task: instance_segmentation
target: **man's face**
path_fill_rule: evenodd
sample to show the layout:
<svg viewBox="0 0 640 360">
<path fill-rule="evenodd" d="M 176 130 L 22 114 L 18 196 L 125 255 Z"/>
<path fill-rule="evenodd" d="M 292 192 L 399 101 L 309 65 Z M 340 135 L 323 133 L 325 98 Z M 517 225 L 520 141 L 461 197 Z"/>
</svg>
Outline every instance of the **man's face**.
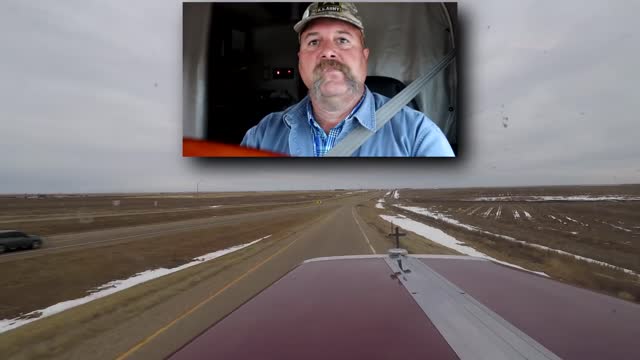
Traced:
<svg viewBox="0 0 640 360">
<path fill-rule="evenodd" d="M 300 37 L 299 64 L 299 72 L 304 83 L 311 92 L 326 97 L 339 96 L 363 87 L 367 72 L 367 61 L 370 50 L 363 47 L 362 34 L 358 28 L 343 21 L 326 18 L 322 18 L 313 21 L 302 33 Z"/>
</svg>

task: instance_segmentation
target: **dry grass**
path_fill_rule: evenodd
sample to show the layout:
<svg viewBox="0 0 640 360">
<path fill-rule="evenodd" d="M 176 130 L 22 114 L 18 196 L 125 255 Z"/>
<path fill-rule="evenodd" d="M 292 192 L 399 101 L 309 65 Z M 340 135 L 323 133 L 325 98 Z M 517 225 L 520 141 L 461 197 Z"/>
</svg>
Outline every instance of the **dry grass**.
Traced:
<svg viewBox="0 0 640 360">
<path fill-rule="evenodd" d="M 415 220 L 443 230 L 448 234 L 481 252 L 499 260 L 518 265 L 530 270 L 543 272 L 555 279 L 560 281 L 631 301 L 640 302 L 640 278 L 617 269 L 580 260 L 573 257 L 535 248 L 503 239 L 498 237 L 470 231 L 445 223 L 440 223 L 430 218 L 399 209 L 394 213 L 400 213 Z"/>
<path fill-rule="evenodd" d="M 375 208 L 375 200 L 367 203 L 366 206 L 358 206 L 358 213 L 366 223 L 367 225 L 376 230 L 378 234 L 386 239 L 387 250 L 396 247 L 394 238 L 388 236 L 392 230 L 389 223 L 381 218 L 379 214 L 393 214 L 389 211 Z M 400 247 L 407 249 L 408 253 L 417 254 L 431 254 L 460 255 L 455 251 L 410 232 L 404 232 L 408 234 L 400 238 Z"/>
<path fill-rule="evenodd" d="M 285 207 L 286 205 L 266 205 L 230 208 L 216 208 L 208 210 L 186 211 L 143 214 L 137 214 L 114 216 L 88 216 L 78 213 L 76 218 L 62 220 L 30 221 L 13 222 L 6 224 L 1 224 L 0 226 L 9 227 L 30 233 L 44 236 L 68 233 L 102 230 L 107 229 L 140 225 L 155 224 L 217 216 L 223 216 L 232 215 L 262 211 Z"/>
<path fill-rule="evenodd" d="M 190 288 L 200 282 L 213 277 L 239 261 L 277 242 L 275 238 L 268 242 L 227 255 L 217 261 L 209 262 L 141 284 L 129 289 L 46 318 L 23 326 L 0 336 L 0 352 L 8 358 L 45 359 L 59 356 L 69 349 L 74 348 L 78 341 L 91 338 L 111 329 L 117 324 L 137 317 L 145 311 Z M 34 344 L 33 339 L 40 339 Z"/>
<path fill-rule="evenodd" d="M 58 234 L 98 230 L 137 225 L 161 223 L 207 217 L 240 214 L 292 206 L 299 204 L 309 204 L 319 201 L 328 202 L 347 193 L 343 191 L 320 191 L 314 192 L 203 193 L 198 196 L 191 194 L 146 194 L 138 196 L 123 195 L 115 196 L 86 196 L 80 195 L 58 198 L 51 196 L 40 199 L 29 199 L 6 196 L 0 196 L 0 228 L 15 229 L 44 236 Z M 40 221 L 49 217 L 68 217 L 68 219 L 55 219 Z M 120 206 L 113 206 L 113 201 L 120 201 Z M 208 209 L 208 206 L 221 206 L 220 208 Z"/>
<path fill-rule="evenodd" d="M 320 210 L 316 208 L 303 211 L 283 217 L 277 217 L 268 222 L 254 221 L 243 221 L 241 227 L 237 224 L 221 225 L 206 229 L 200 229 L 165 235 L 158 235 L 145 239 L 92 248 L 85 248 L 15 261 L 0 263 L 0 273 L 20 274 L 10 277 L 0 277 L 0 286 L 3 290 L 0 294 L 0 318 L 12 318 L 20 314 L 46 307 L 59 302 L 85 296 L 87 291 L 112 280 L 127 278 L 139 272 L 160 267 L 171 268 L 185 263 L 198 256 L 235 245 L 248 242 L 299 225 L 326 213 L 326 208 Z"/>
<path fill-rule="evenodd" d="M 23 359 L 45 359 L 62 357 L 81 342 L 95 337 L 114 328 L 114 324 L 121 324 L 138 317 L 150 309 L 186 292 L 199 284 L 218 277 L 223 284 L 229 281 L 219 277 L 219 273 L 235 268 L 236 264 L 244 262 L 248 259 L 280 245 L 282 240 L 326 215 L 330 209 L 325 208 L 311 216 L 297 218 L 286 224 L 277 224 L 280 229 L 273 233 L 272 237 L 253 246 L 227 255 L 219 259 L 201 264 L 136 286 L 128 289 L 20 327 L 0 336 L 0 353 L 9 358 Z M 190 308 L 191 304 L 184 304 L 184 309 Z M 33 339 L 38 339 L 37 343 L 33 343 Z M 202 300 L 194 299 L 196 303 Z"/>
</svg>

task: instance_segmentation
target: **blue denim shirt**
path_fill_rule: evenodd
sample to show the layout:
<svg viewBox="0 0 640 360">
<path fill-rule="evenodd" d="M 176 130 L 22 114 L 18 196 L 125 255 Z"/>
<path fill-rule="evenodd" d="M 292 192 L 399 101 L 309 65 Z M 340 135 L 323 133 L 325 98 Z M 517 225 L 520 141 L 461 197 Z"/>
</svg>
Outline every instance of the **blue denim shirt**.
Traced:
<svg viewBox="0 0 640 360">
<path fill-rule="evenodd" d="M 317 122 L 313 114 L 311 102 L 307 102 L 306 111 L 308 120 L 313 132 L 314 138 L 314 153 L 316 157 L 324 156 L 328 151 L 334 147 L 345 123 L 344 120 L 329 131 L 328 135 L 325 132 Z M 364 94 L 355 107 L 354 107 L 346 118 L 350 118 L 360 107 L 364 101 L 365 97 Z"/>
<path fill-rule="evenodd" d="M 371 157 L 421 157 L 426 156 L 451 157 L 455 155 L 440 128 L 422 113 L 405 106 L 388 122 L 362 145 L 352 156 Z M 268 115 L 246 133 L 241 145 L 248 147 L 291 155 L 314 157 L 314 138 L 313 131 L 308 121 L 306 107 L 309 101 L 308 95 L 298 103 L 281 112 L 272 113 Z M 344 120 L 344 124 L 336 143 L 340 142 L 344 138 L 357 126 L 362 126 L 373 132 L 376 127 L 375 111 L 387 102 L 390 98 L 371 92 L 367 87 L 364 101 L 358 110 Z"/>
</svg>

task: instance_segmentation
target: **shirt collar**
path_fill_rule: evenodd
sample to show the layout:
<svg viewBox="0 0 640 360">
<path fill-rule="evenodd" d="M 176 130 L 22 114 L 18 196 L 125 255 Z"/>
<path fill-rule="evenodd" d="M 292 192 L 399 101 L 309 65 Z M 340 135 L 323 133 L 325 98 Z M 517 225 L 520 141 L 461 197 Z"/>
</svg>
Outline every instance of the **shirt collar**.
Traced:
<svg viewBox="0 0 640 360">
<path fill-rule="evenodd" d="M 346 119 L 353 117 L 364 127 L 371 131 L 375 131 L 376 126 L 375 113 L 375 100 L 372 94 L 365 85 L 365 92 L 359 103 L 354 108 L 347 117 Z M 311 103 L 308 95 L 301 101 L 284 112 L 283 120 L 289 128 L 297 124 L 300 119 L 313 119 L 311 108 Z M 309 113 L 311 117 L 308 116 Z"/>
</svg>

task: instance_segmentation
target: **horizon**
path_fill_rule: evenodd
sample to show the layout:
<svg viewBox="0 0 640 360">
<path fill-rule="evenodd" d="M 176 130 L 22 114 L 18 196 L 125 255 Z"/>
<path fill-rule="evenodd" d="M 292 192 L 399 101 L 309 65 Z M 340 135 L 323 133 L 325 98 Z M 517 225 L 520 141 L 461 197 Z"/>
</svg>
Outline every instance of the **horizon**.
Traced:
<svg viewBox="0 0 640 360">
<path fill-rule="evenodd" d="M 636 138 L 640 128 L 634 112 L 636 81 L 632 74 L 640 60 L 634 14 L 640 12 L 640 3 L 607 3 L 570 0 L 557 3 L 526 0 L 516 4 L 505 0 L 458 1 L 462 51 L 459 59 L 461 108 L 458 159 L 321 159 L 270 159 L 216 160 L 183 158 L 181 154 L 182 114 L 182 1 L 156 0 L 62 3 L 34 0 L 1 3 L 0 10 L 0 40 L 5 46 L 0 74 L 0 96 L 3 100 L 0 151 L 0 193 L 147 193 L 191 191 L 200 182 L 205 191 L 246 191 L 327 190 L 333 188 L 447 188 L 615 185 L 640 183 L 640 146 Z"/>
<path fill-rule="evenodd" d="M 480 189 L 521 189 L 547 187 L 552 188 L 573 187 L 577 188 L 584 187 L 613 187 L 640 186 L 640 183 L 622 183 L 618 184 L 574 184 L 564 185 L 542 184 L 515 186 L 479 186 L 457 187 L 431 187 L 427 188 L 413 187 L 367 188 L 343 188 L 321 189 L 316 188 L 304 189 L 282 190 L 220 190 L 182 191 L 157 191 L 149 192 L 141 191 L 119 192 L 57 192 L 53 193 L 41 192 L 19 193 L 0 193 L 0 197 L 10 196 L 43 195 L 99 195 L 121 195 L 140 194 L 144 195 L 163 194 L 195 194 L 222 193 L 234 193 L 257 192 L 261 193 L 276 192 L 287 192 L 340 191 L 359 191 L 414 190 L 457 190 Z"/>
</svg>

